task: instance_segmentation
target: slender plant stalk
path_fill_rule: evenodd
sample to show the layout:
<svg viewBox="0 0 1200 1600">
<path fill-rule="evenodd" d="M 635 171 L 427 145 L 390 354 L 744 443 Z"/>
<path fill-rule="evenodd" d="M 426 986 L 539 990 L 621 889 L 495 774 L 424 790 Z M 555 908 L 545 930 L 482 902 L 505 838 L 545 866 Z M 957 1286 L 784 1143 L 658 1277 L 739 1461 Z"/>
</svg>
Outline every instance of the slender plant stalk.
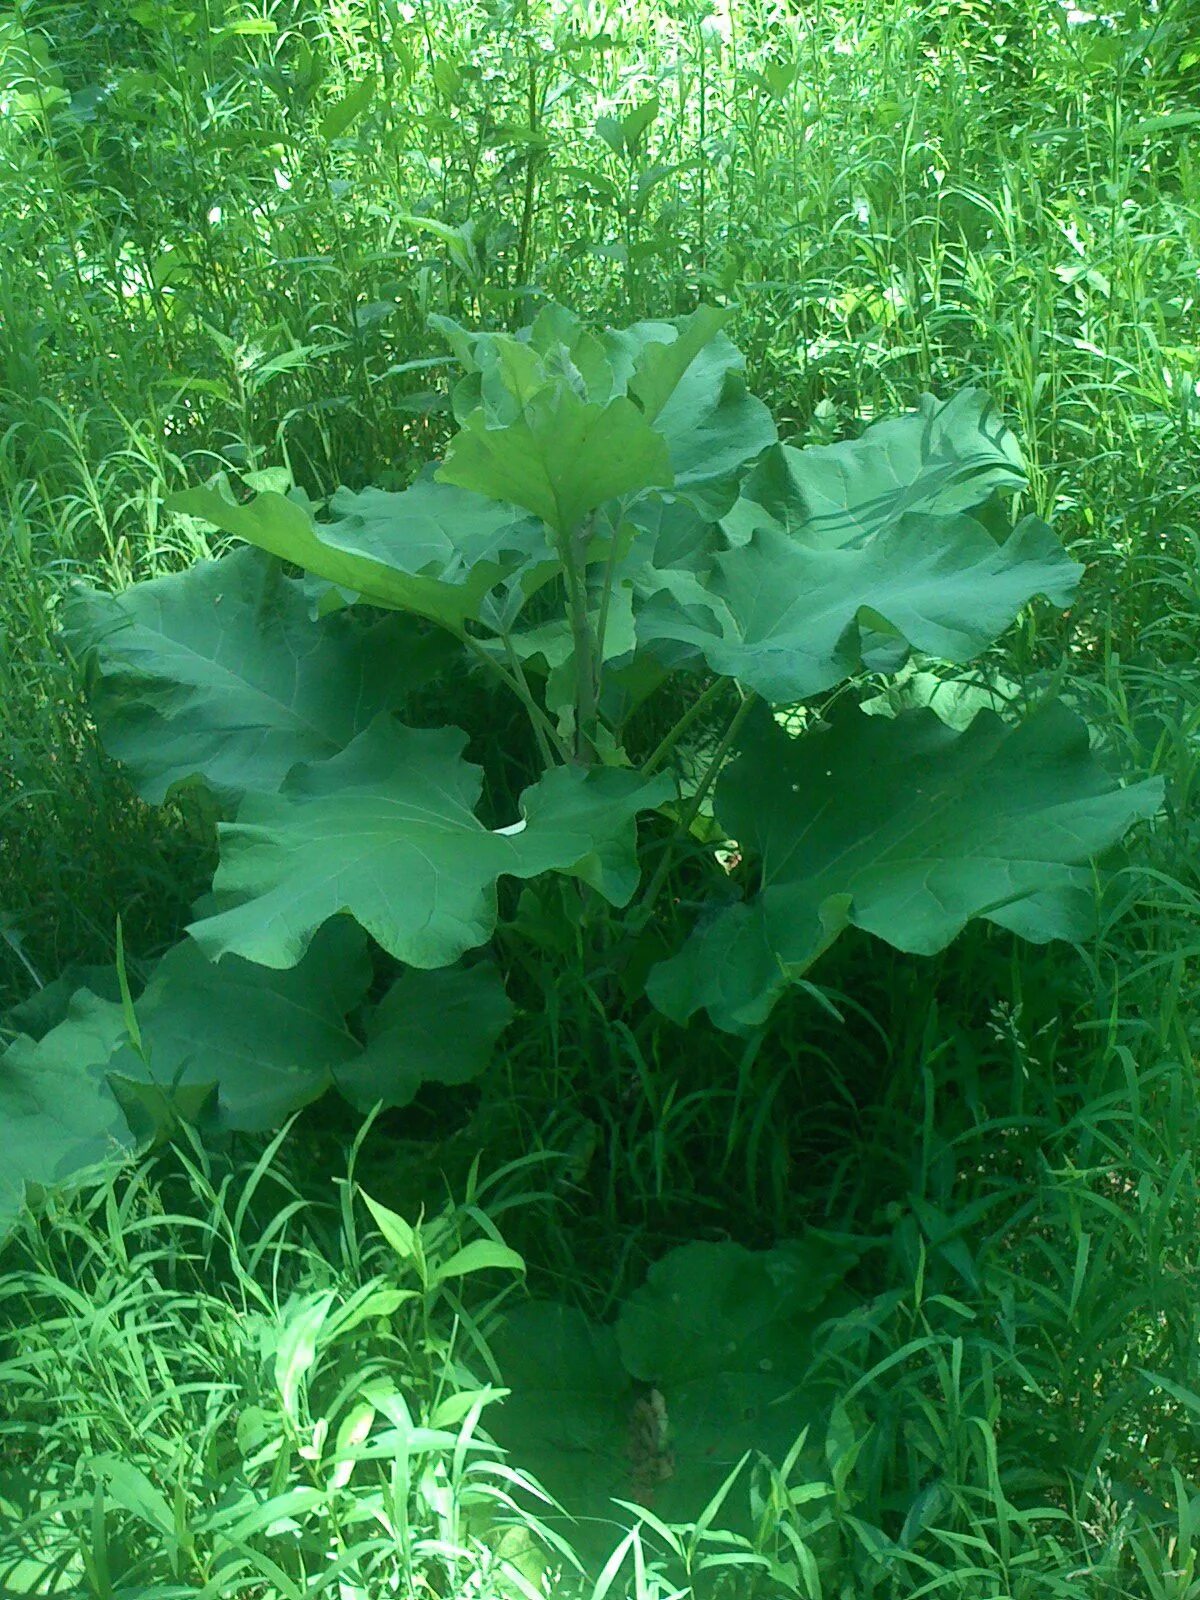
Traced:
<svg viewBox="0 0 1200 1600">
<path fill-rule="evenodd" d="M 717 677 L 691 704 L 651 753 L 642 769 L 648 775 L 653 773 L 677 747 L 683 737 L 698 720 L 706 714 L 710 707 L 733 686 L 733 680 L 725 677 Z"/>
<path fill-rule="evenodd" d="M 653 914 L 658 898 L 674 864 L 674 846 L 682 838 L 687 837 L 707 795 L 720 772 L 749 713 L 758 698 L 753 692 L 747 692 L 729 724 L 695 791 L 683 807 L 672 835 L 665 843 L 658 864 L 642 897 L 629 920 L 628 926 L 631 937 L 636 937 L 645 927 Z"/>
<path fill-rule="evenodd" d="M 559 545 L 567 587 L 569 613 L 574 649 L 576 685 L 576 731 L 575 760 L 586 764 L 594 754 L 597 712 L 597 670 L 595 653 L 596 645 L 587 609 L 586 554 L 594 531 L 594 516 L 589 518 L 578 528 L 562 536 Z"/>
<path fill-rule="evenodd" d="M 499 677 L 523 705 L 528 715 L 544 761 L 548 767 L 557 764 L 552 753 L 557 752 L 562 761 L 570 760 L 570 752 L 562 743 L 553 724 L 534 698 L 524 671 L 514 674 L 481 647 L 480 643 L 468 634 L 458 635 L 464 644 L 478 660 Z"/>
</svg>

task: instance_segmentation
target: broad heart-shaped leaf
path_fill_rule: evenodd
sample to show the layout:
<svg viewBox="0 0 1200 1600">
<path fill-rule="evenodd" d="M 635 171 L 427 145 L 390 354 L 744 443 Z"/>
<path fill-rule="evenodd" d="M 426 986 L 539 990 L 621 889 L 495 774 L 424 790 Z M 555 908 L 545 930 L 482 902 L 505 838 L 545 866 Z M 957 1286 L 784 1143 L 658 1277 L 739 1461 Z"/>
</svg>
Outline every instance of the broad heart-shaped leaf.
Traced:
<svg viewBox="0 0 1200 1600">
<path fill-rule="evenodd" d="M 814 1328 L 851 1303 L 842 1282 L 861 1252 L 817 1234 L 759 1253 L 731 1244 L 692 1244 L 671 1252 L 652 1267 L 647 1282 L 623 1305 L 614 1330 L 591 1323 L 577 1309 L 538 1301 L 513 1311 L 490 1344 L 510 1396 L 489 1416 L 489 1426 L 517 1469 L 530 1470 L 572 1515 L 590 1519 L 626 1517 L 610 1504 L 613 1498 L 638 1501 L 671 1520 L 694 1521 L 744 1453 L 759 1451 L 780 1461 L 807 1424 L 819 1437 L 825 1397 L 809 1376 Z M 722 1508 L 721 1527 L 734 1524 L 745 1501 L 745 1486 Z M 613 1543 L 603 1532 L 596 1548 Z"/>
<path fill-rule="evenodd" d="M 1046 525 L 1035 518 L 1025 518 L 1001 545 L 971 516 L 930 517 L 916 513 L 889 523 L 866 541 L 840 548 L 809 547 L 776 527 L 760 527 L 747 544 L 719 555 L 709 589 L 715 603 L 696 604 L 700 592 L 688 575 L 666 576 L 672 587 L 653 597 L 639 621 L 639 639 L 646 644 L 668 639 L 700 647 L 713 671 L 739 679 L 774 704 L 793 703 L 821 693 L 862 668 L 866 642 L 875 637 L 879 617 L 919 651 L 956 662 L 982 653 L 1033 596 L 1044 593 L 1058 606 L 1069 603 L 1083 568 L 1070 560 Z"/>
<path fill-rule="evenodd" d="M 451 443 L 437 477 L 443 482 L 525 507 L 562 538 L 577 532 L 589 513 L 618 495 L 671 483 L 666 444 L 629 399 L 620 395 L 605 406 L 581 399 L 566 379 L 545 385 L 525 406 L 521 416 L 506 426 L 489 426 L 483 409 L 472 414 Z"/>
<path fill-rule="evenodd" d="M 461 759 L 467 736 L 457 729 L 412 730 L 380 717 L 337 758 L 292 770 L 277 796 L 248 795 L 234 823 L 222 825 L 222 858 L 213 887 L 230 907 L 193 925 L 190 931 L 213 960 L 230 952 L 275 968 L 299 962 L 317 928 L 341 912 L 349 912 L 394 957 L 416 968 L 447 966 L 491 937 L 496 917 L 496 881 L 503 873 L 525 878 L 553 870 L 577 875 L 619 906 L 627 902 L 637 884 L 636 814 L 660 803 L 670 792 L 669 779 L 644 780 L 630 770 L 559 768 L 547 774 L 521 797 L 522 820 L 492 833 L 473 815 L 483 774 Z"/>
<path fill-rule="evenodd" d="M 196 488 L 170 497 L 168 508 L 198 517 L 377 605 L 422 615 L 458 633 L 477 612 L 486 592 L 527 563 L 541 542 L 541 535 L 508 506 L 495 505 L 425 477 L 395 496 L 376 490 L 354 495 L 343 491 L 334 506 L 343 514 L 337 522 L 318 523 L 302 503 L 275 492 L 262 493 L 244 505 L 233 504 L 213 488 Z"/>
<path fill-rule="evenodd" d="M 496 968 L 481 962 L 475 966 L 425 970 L 409 968 L 395 982 L 368 1019 L 366 1047 L 333 1074 L 338 1091 L 358 1110 L 368 1112 L 378 1103 L 392 1108 L 409 1104 L 424 1081 L 456 1086 L 478 1077 L 489 1065 L 496 1042 L 514 1013 Z"/>
<path fill-rule="evenodd" d="M 1162 800 L 1158 779 L 1119 789 L 1090 752 L 1086 725 L 1059 704 L 1049 704 L 1014 728 L 985 711 L 963 732 L 954 731 L 929 711 L 906 712 L 891 720 L 850 710 L 836 717 L 831 731 L 791 739 L 765 711 L 752 726 L 741 753 L 717 782 L 714 811 L 724 830 L 761 863 L 761 891 L 698 928 L 678 955 L 652 971 L 647 992 L 661 1011 L 682 1022 L 704 1006 L 719 1026 L 736 1032 L 762 1023 L 788 982 L 801 975 L 846 925 L 855 925 L 906 951 L 928 955 L 946 946 L 970 918 L 985 917 L 1033 938 L 1061 937 L 1071 923 L 1063 908 L 1079 905 L 1079 868 L 1118 840 L 1135 820 L 1152 815 Z"/>
<path fill-rule="evenodd" d="M 741 486 L 740 498 L 721 524 L 731 544 L 745 543 L 757 528 L 774 527 L 817 549 L 836 549 L 876 536 L 908 511 L 947 516 L 979 506 L 997 493 L 1020 490 L 1027 482 L 1019 447 L 991 399 L 981 390 L 965 389 L 945 404 L 926 394 L 916 412 L 870 425 L 858 439 L 833 445 L 800 449 L 782 445 L 765 453 Z"/>
<path fill-rule="evenodd" d="M 210 1118 L 216 1128 L 254 1132 L 268 1131 L 333 1086 L 335 1069 L 354 1061 L 362 1049 L 345 1024 L 345 1014 L 362 1000 L 371 978 L 362 931 L 345 919 L 322 928 L 300 965 L 283 972 L 233 958 L 214 966 L 190 938 L 169 951 L 158 964 L 135 1008 L 148 1064 L 127 1045 L 109 1059 L 108 1072 L 131 1084 L 155 1084 L 163 1093 L 164 1109 L 211 1085 L 216 1098 Z"/>
<path fill-rule="evenodd" d="M 623 1306 L 615 1328 L 625 1370 L 662 1394 L 668 1456 L 652 1502 L 661 1516 L 692 1521 L 746 1452 L 760 1452 L 779 1463 L 805 1428 L 819 1435 L 823 1403 L 819 1387 L 805 1382 L 812 1359 L 812 1335 L 819 1322 L 849 1306 L 844 1293 L 831 1298 L 858 1257 L 816 1237 L 766 1251 L 752 1251 L 732 1243 L 696 1243 L 675 1249 L 651 1268 L 646 1282 Z"/>
<path fill-rule="evenodd" d="M 122 762 L 143 798 L 158 804 L 177 786 L 201 778 L 225 801 L 248 790 L 274 791 L 292 765 L 336 754 L 381 711 L 394 709 L 440 667 L 451 644 L 442 633 L 426 632 L 412 619 L 395 616 L 369 626 L 345 611 L 310 622 L 303 585 L 283 577 L 279 562 L 248 547 L 110 596 L 91 590 L 78 591 L 67 608 L 65 632 L 70 648 L 93 664 L 91 704 L 109 753 Z"/>
<path fill-rule="evenodd" d="M 722 333 L 718 335 L 692 361 L 658 415 L 655 426 L 667 439 L 676 492 L 686 496 L 706 516 L 722 515 L 734 498 L 738 476 L 747 464 L 777 440 L 777 430 L 767 406 L 747 389 L 743 356 Z"/>
<path fill-rule="evenodd" d="M 103 1066 L 126 1032 L 121 1006 L 82 989 L 76 994 L 65 1017 L 38 1042 L 20 1035 L 0 1056 L 0 1238 L 18 1216 L 26 1187 L 49 1187 L 110 1156 L 127 1153 L 136 1143 L 103 1077 Z"/>
</svg>

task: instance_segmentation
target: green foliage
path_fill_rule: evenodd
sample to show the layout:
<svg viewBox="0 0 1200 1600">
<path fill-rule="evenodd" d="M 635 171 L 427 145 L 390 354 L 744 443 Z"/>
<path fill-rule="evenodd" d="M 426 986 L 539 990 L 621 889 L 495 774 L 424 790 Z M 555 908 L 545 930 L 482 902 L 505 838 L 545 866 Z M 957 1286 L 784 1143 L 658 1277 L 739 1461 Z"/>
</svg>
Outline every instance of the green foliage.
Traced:
<svg viewBox="0 0 1200 1600">
<path fill-rule="evenodd" d="M 279 968 L 300 960 L 317 928 L 344 910 L 354 915 L 389 955 L 418 968 L 445 966 L 489 939 L 496 919 L 496 881 L 503 873 L 523 878 L 552 870 L 576 874 L 618 905 L 627 901 L 637 883 L 633 817 L 665 794 L 665 781 L 643 782 L 635 773 L 556 768 L 523 794 L 521 819 L 508 830 L 487 830 L 473 814 L 483 775 L 460 758 L 466 735 L 457 730 L 411 730 L 379 719 L 333 760 L 293 772 L 278 796 L 252 796 L 223 831 L 223 859 L 215 882 L 216 896 L 230 907 L 191 926 L 196 940 L 213 961 L 232 951 Z"/>
<path fill-rule="evenodd" d="M 573 1516 L 591 1521 L 612 1516 L 612 1500 L 639 1502 L 670 1522 L 693 1519 L 738 1466 L 756 1451 L 779 1463 L 806 1434 L 824 1435 L 830 1398 L 811 1376 L 814 1331 L 853 1297 L 832 1297 L 857 1253 L 813 1237 L 755 1253 L 735 1245 L 694 1243 L 671 1252 L 652 1267 L 646 1283 L 623 1304 L 614 1326 L 596 1326 L 574 1309 L 550 1302 L 529 1302 L 511 1314 L 492 1342 L 493 1355 L 514 1391 L 493 1420 L 496 1437 L 547 1487 Z"/>
<path fill-rule="evenodd" d="M 765 715 L 747 731 L 742 753 L 718 779 L 714 808 L 718 822 L 762 863 L 758 892 L 705 922 L 678 956 L 651 975 L 651 998 L 679 1021 L 706 1005 L 717 1024 L 735 1029 L 761 1023 L 787 982 L 801 975 L 847 925 L 858 926 L 902 949 L 928 955 L 944 947 L 972 917 L 985 917 L 1034 940 L 1086 937 L 1093 918 L 1092 875 L 1078 866 L 1117 838 L 1134 814 L 1151 815 L 1161 800 L 1161 786 L 1151 782 L 1118 791 L 1088 748 L 1087 729 L 1060 705 L 1049 705 L 1013 728 L 985 709 L 959 734 L 926 709 L 882 720 L 838 707 L 832 728 L 795 741 Z"/>
<path fill-rule="evenodd" d="M 1065 605 L 1080 572 L 1036 518 L 1009 527 L 995 496 L 1020 481 L 1017 445 L 977 393 L 868 430 L 855 444 L 806 452 L 779 448 L 715 315 L 594 334 L 560 308 L 545 309 L 522 338 L 443 326 L 467 368 L 454 396 L 462 426 L 439 469 L 404 491 L 334 496 L 332 523 L 272 488 L 241 505 L 214 489 L 186 491 L 173 504 L 306 569 L 304 583 L 244 550 L 114 598 L 84 594 L 68 615 L 68 639 L 92 664 L 100 726 L 151 801 L 196 782 L 236 812 L 221 828 L 213 897 L 124 1015 L 128 1045 L 67 1018 L 48 1036 L 62 1060 L 79 1026 L 79 1071 L 96 1095 L 107 1081 L 136 1137 L 193 1119 L 215 1130 L 265 1129 L 333 1085 L 358 1106 L 407 1104 L 422 1078 L 455 1085 L 480 1073 L 511 1009 L 492 966 L 435 975 L 493 942 L 504 970 L 521 962 L 528 916 L 503 885 L 553 874 L 575 880 L 574 912 L 557 911 L 575 961 L 607 972 L 604 1009 L 637 1011 L 643 999 L 621 971 L 632 941 L 659 935 L 660 893 L 683 867 L 709 899 L 695 934 L 650 973 L 645 994 L 680 1022 L 703 1006 L 724 1029 L 751 1030 L 848 925 L 907 950 L 934 954 L 977 916 L 1037 939 L 1084 936 L 1089 922 L 1088 863 L 1160 803 L 1161 784 L 1118 787 L 1089 753 L 1087 729 L 1061 705 L 1012 722 L 984 710 L 959 733 L 928 711 L 865 717 L 843 699 L 872 666 L 976 657 L 1038 592 Z M 403 725 L 395 716 L 456 653 L 494 677 L 527 720 L 531 762 L 512 816 L 490 774 L 463 759 L 468 731 Z M 713 744 L 692 747 L 687 731 L 726 679 L 736 708 Z M 456 1018 L 454 1046 L 420 1054 L 416 1021 L 445 1004 Z M 648 751 L 644 705 L 665 703 L 664 686 L 685 711 Z M 712 852 L 714 827 L 745 859 L 728 877 Z M 391 986 L 381 1005 L 363 1011 L 373 972 Z M 9 1152 L 14 1195 L 25 1157 Z M 478 816 L 486 778 L 491 816 Z"/>
<path fill-rule="evenodd" d="M 116 597 L 86 591 L 76 595 L 65 616 L 74 647 L 95 662 L 94 706 L 105 725 L 107 743 L 148 801 L 160 803 L 178 786 L 200 778 L 222 802 L 235 801 L 248 791 L 274 792 L 295 764 L 337 754 L 378 715 L 418 687 L 425 672 L 437 666 L 428 641 L 396 618 L 363 627 L 347 612 L 312 621 L 303 587 L 247 547 L 217 562 L 200 562 L 181 577 L 156 579 Z"/>
<path fill-rule="evenodd" d="M 24 1034 L 1 1107 L 31 1179 L 197 1120 L 211 1143 L 257 1141 L 221 1127 L 199 1040 L 212 1034 L 232 1086 L 237 1044 L 224 1022 L 314 968 L 252 970 L 228 955 L 210 971 L 238 989 L 238 1005 L 183 1006 L 196 1046 L 139 1013 L 212 871 L 214 814 L 242 803 L 235 768 L 264 756 L 252 794 L 276 794 L 295 761 L 318 765 L 394 709 L 414 729 L 460 722 L 486 776 L 475 814 L 490 832 L 515 820 L 545 758 L 518 696 L 486 687 L 513 652 L 546 719 L 549 759 L 577 753 L 575 634 L 538 524 L 517 508 L 512 532 L 448 484 L 418 528 L 417 497 L 395 494 L 522 358 L 510 340 L 447 403 L 425 317 L 512 329 L 548 299 L 566 299 L 597 322 L 670 317 L 711 298 L 787 443 L 731 367 L 719 419 L 668 445 L 673 488 L 626 508 L 669 592 L 656 601 L 631 572 L 623 535 L 605 613 L 594 572 L 584 603 L 604 680 L 598 719 L 627 726 L 626 756 L 653 759 L 687 710 L 693 719 L 658 760 L 676 794 L 641 817 L 640 848 L 650 882 L 616 912 L 562 873 L 496 883 L 496 931 L 464 962 L 428 972 L 358 942 L 370 986 L 339 1027 L 352 1057 L 298 1076 L 269 1050 L 262 1083 L 298 1100 L 335 1082 L 357 1106 L 389 1093 L 390 1205 L 438 1211 L 478 1141 L 570 1153 L 522 1242 L 540 1293 L 587 1303 L 592 1319 L 630 1298 L 650 1262 L 679 1239 L 800 1235 L 813 1218 L 892 1240 L 855 1281 L 875 1298 L 820 1339 L 843 1405 L 824 1465 L 757 1458 L 696 1519 L 631 1528 L 593 1589 L 637 1598 L 932 1594 L 1179 1600 L 1196 1588 L 1195 1031 L 1199 228 L 1195 0 L 1095 12 L 1023 1 L 817 7 L 299 0 L 257 15 L 227 0 L 26 0 L 0 23 L 0 1044 Z M 964 734 L 981 708 L 1013 727 L 1051 688 L 1090 722 L 1095 754 L 1127 778 L 1166 778 L 1166 806 L 1109 878 L 1095 935 L 1075 958 L 998 938 L 985 918 L 941 957 L 901 956 L 854 932 L 748 1037 L 676 1028 L 641 1003 L 647 969 L 765 897 L 752 826 L 729 815 L 730 776 L 695 804 L 737 705 L 706 659 L 737 652 L 740 672 L 812 672 L 790 604 L 720 586 L 735 550 L 769 544 L 824 506 L 842 522 L 840 456 L 925 391 L 996 398 L 974 446 L 1004 497 L 1029 477 L 1028 508 L 1087 572 L 1071 610 L 1035 608 L 981 657 L 953 665 L 903 654 L 879 616 L 856 615 L 843 657 L 864 710 L 927 708 Z M 298 1559 L 287 1529 L 252 1534 L 207 1584 L 188 1569 L 178 1531 L 211 1511 L 218 1398 L 162 1376 L 239 1386 L 260 1329 L 181 1302 L 136 1299 L 127 1262 L 152 1257 L 158 1281 L 206 1252 L 210 1289 L 220 1210 L 177 1218 L 103 1213 L 112 1193 L 65 1207 L 48 1193 L 42 1235 L 27 1220 L 39 1281 L 22 1337 L 45 1362 L 18 1378 L 24 1431 L 0 1451 L 0 1527 L 23 1526 L 26 1467 L 52 1480 L 30 1538 L 72 1530 L 93 1569 L 0 1571 L 0 1589 L 288 1594 L 357 1579 L 317 1536 Z M 61 605 L 77 573 L 104 591 L 181 571 L 221 548 L 195 519 L 164 513 L 164 497 L 203 476 L 288 495 L 310 518 L 309 536 L 452 618 L 474 559 L 497 568 L 500 634 L 469 620 L 466 652 L 410 616 L 389 617 L 328 578 L 297 584 L 256 553 L 263 597 L 301 621 L 343 610 L 340 630 L 290 628 L 277 663 L 228 701 L 214 736 L 205 657 L 112 662 L 118 701 L 103 713 L 123 770 L 102 758 L 72 663 L 56 648 Z M 426 1466 L 400 1574 L 382 1558 L 362 1586 L 489 1599 L 528 1583 L 575 1595 L 542 1576 L 531 1528 L 513 1529 L 515 1577 L 477 1550 L 439 1463 L 398 1464 L 405 1483 Z M 120 1001 L 112 912 L 131 955 L 119 1038 L 34 1054 L 81 988 Z M 338 1166 L 336 1092 L 302 1115 L 319 1210 Z M 331 1229 L 299 1289 L 293 1346 L 303 1355 L 340 1259 Z M 653 420 L 689 337 L 658 345 L 627 394 Z M 1094 906 L 1093 871 L 1037 909 L 1042 932 Z M 1003 543 L 1005 501 L 909 507 L 963 513 Z M 873 447 L 856 520 L 897 476 Z M 958 625 L 935 607 L 954 579 L 920 592 L 910 625 Z M 739 413 L 756 444 L 724 470 L 720 439 Z M 825 693 L 795 716 L 815 741 L 833 739 Z M 257 1489 L 312 1491 L 307 1457 Z M 288 704 L 317 714 L 290 757 Z M 346 717 L 319 684 L 364 685 Z M 598 513 L 594 553 L 604 561 L 611 518 Z"/>
<path fill-rule="evenodd" d="M 7 1398 L 0 1424 L 0 1589 L 6 1595 L 272 1591 L 292 1596 L 336 1578 L 344 1594 L 362 1596 L 402 1586 L 480 1584 L 480 1592 L 511 1593 L 512 1574 L 539 1570 L 529 1518 L 524 1546 L 505 1539 L 504 1512 L 524 1478 L 505 1469 L 479 1422 L 501 1392 L 475 1373 L 479 1355 L 460 1331 L 460 1317 L 484 1317 L 522 1262 L 479 1222 L 485 1191 L 512 1189 L 514 1174 L 498 1174 L 410 1227 L 420 1257 L 401 1257 L 370 1225 L 376 1205 L 359 1187 L 355 1170 L 366 1127 L 343 1175 L 344 1207 L 334 1219 L 296 1187 L 298 1152 L 278 1138 L 252 1163 L 213 1165 L 200 1148 L 186 1149 L 166 1168 L 148 1162 L 108 1174 L 95 1203 L 54 1211 L 50 1229 L 30 1223 L 12 1239 L 0 1285 L 0 1368 Z"/>
<path fill-rule="evenodd" d="M 6 1134 L 0 1156 L 0 1214 L 9 1225 L 19 1213 L 24 1193 L 38 1185 L 51 1185 L 133 1144 L 132 1136 L 96 1065 L 104 1062 L 125 1035 L 120 1008 L 82 988 L 74 997 L 66 1019 L 39 1041 L 20 1036 L 3 1053 L 0 1100 Z"/>
</svg>

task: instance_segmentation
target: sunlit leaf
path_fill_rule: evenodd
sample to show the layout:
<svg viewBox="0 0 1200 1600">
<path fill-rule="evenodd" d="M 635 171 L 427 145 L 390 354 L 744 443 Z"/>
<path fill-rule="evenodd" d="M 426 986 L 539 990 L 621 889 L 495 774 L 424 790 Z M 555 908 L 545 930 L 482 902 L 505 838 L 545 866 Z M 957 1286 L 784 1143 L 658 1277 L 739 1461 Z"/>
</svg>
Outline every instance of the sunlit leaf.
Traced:
<svg viewBox="0 0 1200 1600">
<path fill-rule="evenodd" d="M 472 415 L 452 442 L 438 476 L 441 481 L 526 508 L 562 537 L 579 530 L 586 516 L 606 501 L 629 491 L 671 483 L 665 443 L 628 398 L 618 397 L 605 406 L 581 399 L 566 382 L 545 387 L 526 404 L 520 417 L 503 427 L 489 426 L 482 411 Z"/>
<path fill-rule="evenodd" d="M 327 762 L 294 769 L 276 796 L 247 796 L 234 823 L 222 825 L 222 858 L 214 887 L 235 905 L 192 926 L 191 933 L 214 960 L 229 952 L 279 968 L 299 961 L 318 927 L 344 910 L 356 918 L 389 953 L 415 968 L 445 967 L 489 938 L 495 923 L 497 878 L 560 871 L 580 877 L 616 904 L 624 904 L 638 883 L 635 816 L 665 799 L 671 785 L 622 770 L 555 769 L 524 793 L 521 819 L 505 829 L 490 832 L 474 815 L 483 774 L 461 759 L 467 736 L 454 729 L 414 730 L 378 719 L 342 754 Z"/>
<path fill-rule="evenodd" d="M 361 495 L 342 494 L 333 501 L 340 520 L 318 523 L 306 506 L 277 492 L 262 493 L 244 505 L 234 504 L 213 488 L 196 488 L 171 497 L 169 508 L 199 518 L 378 605 L 413 612 L 458 632 L 477 613 L 483 596 L 501 579 L 528 559 L 528 533 L 519 529 L 520 519 L 509 507 L 488 505 L 423 477 L 400 495 L 374 490 Z M 518 553 L 510 565 L 500 558 L 509 538 Z"/>
</svg>

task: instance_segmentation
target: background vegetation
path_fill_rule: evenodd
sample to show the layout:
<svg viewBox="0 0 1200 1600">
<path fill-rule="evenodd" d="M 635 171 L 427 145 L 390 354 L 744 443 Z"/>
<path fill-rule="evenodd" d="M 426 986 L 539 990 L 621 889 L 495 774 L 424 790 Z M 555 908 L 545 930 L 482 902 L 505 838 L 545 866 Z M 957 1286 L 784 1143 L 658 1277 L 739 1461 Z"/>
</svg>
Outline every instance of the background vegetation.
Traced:
<svg viewBox="0 0 1200 1600">
<path fill-rule="evenodd" d="M 585 982 L 553 992 L 514 1029 L 494 1088 L 425 1098 L 372 1130 L 368 1191 L 409 1216 L 442 1217 L 444 1256 L 499 1215 L 534 1279 L 604 1316 L 669 1243 L 727 1236 L 756 1245 L 810 1223 L 862 1241 L 866 1309 L 828 1340 L 843 1403 L 820 1478 L 750 1466 L 729 1492 L 751 1532 L 724 1505 L 686 1538 L 645 1527 L 620 1564 L 584 1580 L 550 1539 L 548 1565 L 526 1544 L 544 1507 L 487 1445 L 488 1327 L 497 1296 L 407 1280 L 359 1250 L 341 1178 L 354 1129 L 302 1118 L 280 1150 L 178 1155 L 28 1223 L 4 1262 L 5 1382 L 16 1401 L 0 1428 L 0 1584 L 45 1593 L 50 1569 L 86 1594 L 471 1593 L 583 1584 L 589 1592 L 1168 1597 L 1200 1596 L 1200 1344 L 1196 1150 L 1200 478 L 1200 14 L 1191 0 L 1087 14 L 1041 0 L 622 6 L 575 0 L 24 1 L 0 20 L 0 1005 L 27 1006 L 67 966 L 110 962 L 119 911 L 133 968 L 172 940 L 211 866 L 202 817 L 143 809 L 100 753 L 55 619 L 72 576 L 118 587 L 206 554 L 194 525 L 161 510 L 167 494 L 227 466 L 263 485 L 403 484 L 449 435 L 430 312 L 516 327 L 549 295 L 600 321 L 683 314 L 702 299 L 738 307 L 731 332 L 787 438 L 816 442 L 972 381 L 997 395 L 1031 462 L 1032 501 L 1089 571 L 1070 616 L 1032 612 L 994 665 L 1026 686 L 1054 682 L 1093 719 L 1114 765 L 1167 778 L 1168 804 L 1106 889 L 1101 933 L 1087 950 L 1035 950 L 978 930 L 934 962 L 849 942 L 817 974 L 840 1019 L 800 995 L 754 1055 L 696 1028 L 656 1060 L 617 1051 L 609 1078 L 579 1089 L 571 1018 L 589 1005 Z M 352 1502 L 313 1499 L 313 1427 L 347 1422 L 341 1384 L 366 1366 L 393 1377 L 419 1430 L 407 1478 L 355 1472 Z M 323 1294 L 397 1289 L 421 1293 L 397 1319 L 284 1335 Z"/>
</svg>

